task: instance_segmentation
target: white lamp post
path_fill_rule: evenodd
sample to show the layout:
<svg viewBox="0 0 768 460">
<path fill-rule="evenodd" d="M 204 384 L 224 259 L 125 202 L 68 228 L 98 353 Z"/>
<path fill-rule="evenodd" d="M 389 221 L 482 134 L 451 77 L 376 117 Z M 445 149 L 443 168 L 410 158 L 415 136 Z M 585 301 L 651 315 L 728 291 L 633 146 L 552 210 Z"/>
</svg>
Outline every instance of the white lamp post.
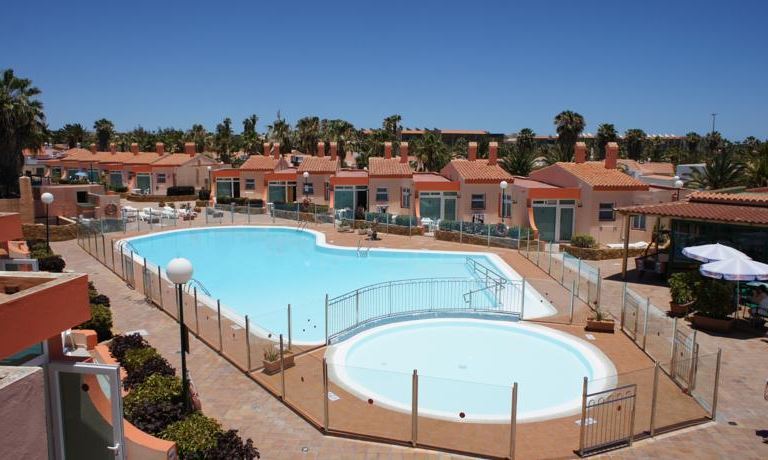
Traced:
<svg viewBox="0 0 768 460">
<path fill-rule="evenodd" d="M 45 204 L 46 210 L 46 241 L 47 247 L 50 251 L 50 246 L 49 223 L 49 205 L 54 201 L 54 197 L 52 193 L 46 192 L 41 195 L 41 201 Z"/>
<path fill-rule="evenodd" d="M 509 185 L 507 181 L 501 181 L 499 185 L 501 190 L 501 218 L 502 224 L 504 223 L 505 211 L 505 192 L 508 186 Z"/>
<path fill-rule="evenodd" d="M 302 175 L 303 175 L 304 181 L 303 191 L 305 196 L 308 195 L 309 195 L 307 186 L 308 182 L 309 172 L 305 171 Z"/>
<path fill-rule="evenodd" d="M 166 265 L 166 273 L 170 281 L 176 284 L 178 316 L 180 328 L 181 356 L 182 390 L 182 396 L 185 410 L 189 411 L 191 407 L 189 396 L 189 387 L 186 363 L 186 354 L 189 350 L 189 339 L 187 326 L 184 321 L 183 298 L 182 286 L 186 284 L 192 278 L 193 270 L 191 262 L 184 258 L 174 258 Z"/>
<path fill-rule="evenodd" d="M 684 185 L 684 183 L 680 178 L 679 176 L 674 176 L 673 179 L 675 179 L 674 186 L 675 189 L 677 189 L 676 194 L 676 201 L 678 201 L 679 200 L 680 192 Z"/>
</svg>

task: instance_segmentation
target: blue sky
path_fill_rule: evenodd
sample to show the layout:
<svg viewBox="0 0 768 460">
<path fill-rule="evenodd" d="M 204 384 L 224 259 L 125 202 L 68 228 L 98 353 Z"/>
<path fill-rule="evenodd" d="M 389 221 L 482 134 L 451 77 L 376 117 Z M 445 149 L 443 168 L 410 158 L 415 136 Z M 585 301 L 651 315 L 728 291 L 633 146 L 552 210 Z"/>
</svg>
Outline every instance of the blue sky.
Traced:
<svg viewBox="0 0 768 460">
<path fill-rule="evenodd" d="M 589 133 L 601 122 L 613 122 L 620 131 L 637 127 L 653 133 L 707 132 L 713 112 L 717 112 L 717 129 L 729 138 L 768 137 L 768 1 L 642 1 L 453 2 L 449 1 L 240 2 L 150 1 L 101 1 L 10 2 L 4 6 L 0 40 L 0 68 L 11 67 L 41 88 L 50 126 L 55 129 L 68 122 L 80 122 L 90 127 L 95 119 L 107 117 L 121 130 L 172 126 L 185 129 L 198 121 L 211 129 L 226 115 L 237 125 L 252 112 L 260 116 L 259 129 L 264 130 L 278 110 L 292 122 L 305 115 L 348 119 L 359 127 L 379 127 L 382 118 L 393 113 L 402 114 L 404 126 L 452 129 L 481 129 L 508 133 L 527 126 L 542 134 L 553 133 L 552 117 L 561 110 L 572 108 L 585 116 Z"/>
</svg>

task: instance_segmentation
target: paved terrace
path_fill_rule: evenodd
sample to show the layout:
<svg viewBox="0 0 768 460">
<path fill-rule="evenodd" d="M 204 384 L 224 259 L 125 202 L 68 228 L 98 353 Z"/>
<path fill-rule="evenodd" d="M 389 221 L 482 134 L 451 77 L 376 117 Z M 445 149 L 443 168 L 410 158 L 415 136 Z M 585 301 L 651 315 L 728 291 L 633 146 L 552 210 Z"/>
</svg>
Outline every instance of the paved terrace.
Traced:
<svg viewBox="0 0 768 460">
<path fill-rule="evenodd" d="M 241 429 L 244 436 L 252 437 L 267 459 L 278 453 L 280 458 L 353 458 L 382 457 L 389 458 L 434 456 L 447 458 L 451 455 L 415 449 L 324 436 L 199 340 L 193 338 L 192 351 L 189 361 L 190 371 L 201 395 L 206 412 L 221 419 L 225 425 Z M 717 458 L 737 456 L 741 458 L 766 458 L 768 449 L 755 434 L 755 430 L 768 429 L 768 419 L 762 399 L 762 384 L 768 368 L 761 354 L 767 345 L 758 338 L 742 340 L 702 337 L 725 350 L 718 423 L 636 443 L 634 447 L 615 452 L 608 456 L 634 458 L 692 456 L 699 458 Z M 99 289 L 112 298 L 116 329 L 123 331 L 143 329 L 149 333 L 149 340 L 178 368 L 178 337 L 175 322 L 164 313 L 146 303 L 142 294 L 129 288 L 115 275 L 79 248 L 75 242 L 55 243 L 53 247 L 67 259 L 69 269 L 88 273 Z M 555 303 L 564 304 L 567 294 L 543 272 L 512 250 L 490 248 Z M 376 246 L 450 250 L 488 250 L 482 247 L 445 242 L 423 237 L 406 237 L 384 234 Z M 332 244 L 356 246 L 360 237 L 355 234 L 336 233 L 330 225 L 313 227 L 325 232 Z M 540 457 L 571 457 L 566 450 L 538 452 Z M 576 309 L 576 322 L 581 323 L 586 313 L 584 305 L 579 303 Z M 272 220 L 262 216 L 252 216 L 252 223 L 270 224 Z M 526 445 L 525 432 L 522 427 L 518 438 L 520 449 Z M 579 327 L 570 327 L 574 335 L 584 335 Z M 661 296 L 659 288 L 652 288 L 652 293 Z M 192 225 L 204 223 L 199 217 Z M 636 367 L 647 367 L 648 360 Z M 632 287 L 642 293 L 643 286 Z M 735 421 L 737 425 L 728 425 L 725 421 Z M 639 361 L 648 359 L 638 354 Z M 618 334 L 610 340 L 620 340 Z M 567 330 L 569 326 L 557 326 Z"/>
</svg>

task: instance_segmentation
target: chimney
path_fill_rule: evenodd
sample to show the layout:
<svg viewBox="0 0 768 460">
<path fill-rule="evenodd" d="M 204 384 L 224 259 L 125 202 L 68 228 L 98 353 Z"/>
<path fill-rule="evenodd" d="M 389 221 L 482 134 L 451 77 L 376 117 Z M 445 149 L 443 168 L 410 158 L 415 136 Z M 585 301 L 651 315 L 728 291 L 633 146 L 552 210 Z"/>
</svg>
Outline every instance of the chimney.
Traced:
<svg viewBox="0 0 768 460">
<path fill-rule="evenodd" d="M 475 161 L 477 158 L 477 150 L 478 146 L 477 142 L 469 142 L 468 149 L 468 160 L 471 161 Z"/>
<path fill-rule="evenodd" d="M 575 163 L 586 163 L 586 144 L 583 142 L 577 142 L 575 145 L 574 155 Z"/>
<path fill-rule="evenodd" d="M 392 142 L 384 142 L 384 158 L 387 159 L 391 159 L 392 157 Z"/>
<path fill-rule="evenodd" d="M 333 141 L 331 142 L 330 143 L 330 153 L 331 159 L 332 161 L 336 161 L 338 159 L 337 154 L 337 142 Z"/>
<path fill-rule="evenodd" d="M 158 155 L 163 155 L 164 153 L 164 143 L 162 142 L 156 142 L 156 153 L 160 154 Z"/>
<path fill-rule="evenodd" d="M 498 152 L 498 143 L 496 142 L 490 142 L 489 145 L 489 154 L 488 165 L 492 166 L 497 164 Z"/>
<path fill-rule="evenodd" d="M 408 162 L 408 151 L 409 147 L 408 142 L 401 142 L 399 147 L 400 151 L 400 162 L 403 163 L 407 164 Z"/>
<path fill-rule="evenodd" d="M 605 149 L 605 169 L 616 169 L 617 165 L 618 152 L 619 148 L 617 142 L 607 142 Z"/>
<path fill-rule="evenodd" d="M 279 160 L 280 158 L 280 143 L 273 143 L 272 150 L 273 156 L 275 160 Z"/>
<path fill-rule="evenodd" d="M 270 156 L 271 144 L 266 142 L 264 143 L 263 144 L 263 155 L 265 156 Z"/>
<path fill-rule="evenodd" d="M 97 145 L 95 143 L 91 143 L 90 146 L 90 151 L 94 154 L 98 153 L 97 152 Z"/>
<path fill-rule="evenodd" d="M 109 146 L 110 152 L 113 154 L 117 153 L 116 152 L 116 144 L 114 143 L 110 143 Z"/>
<path fill-rule="evenodd" d="M 191 157 L 194 157 L 196 154 L 196 144 L 193 142 L 186 142 L 184 145 L 184 152 Z"/>
<path fill-rule="evenodd" d="M 139 147 L 137 143 L 136 144 L 135 142 L 130 144 L 130 151 L 135 155 L 137 155 L 139 151 Z"/>
<path fill-rule="evenodd" d="M 317 143 L 317 156 L 322 158 L 323 157 L 325 156 L 325 143 L 321 141 Z"/>
</svg>

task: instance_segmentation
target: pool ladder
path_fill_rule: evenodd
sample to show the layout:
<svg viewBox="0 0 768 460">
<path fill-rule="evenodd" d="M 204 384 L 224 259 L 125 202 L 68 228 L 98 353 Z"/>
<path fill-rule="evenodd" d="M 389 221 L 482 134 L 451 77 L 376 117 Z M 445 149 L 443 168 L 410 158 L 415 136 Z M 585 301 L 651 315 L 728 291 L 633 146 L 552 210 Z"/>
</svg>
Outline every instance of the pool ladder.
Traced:
<svg viewBox="0 0 768 460">
<path fill-rule="evenodd" d="M 364 241 L 361 237 L 361 239 L 359 239 L 356 252 L 358 257 L 368 257 L 371 248 L 368 244 L 368 246 L 364 246 Z"/>
<path fill-rule="evenodd" d="M 308 219 L 307 221 L 300 221 L 300 222 L 297 226 L 296 230 L 297 232 L 303 230 L 307 228 L 309 224 L 309 223 Z"/>
</svg>

